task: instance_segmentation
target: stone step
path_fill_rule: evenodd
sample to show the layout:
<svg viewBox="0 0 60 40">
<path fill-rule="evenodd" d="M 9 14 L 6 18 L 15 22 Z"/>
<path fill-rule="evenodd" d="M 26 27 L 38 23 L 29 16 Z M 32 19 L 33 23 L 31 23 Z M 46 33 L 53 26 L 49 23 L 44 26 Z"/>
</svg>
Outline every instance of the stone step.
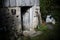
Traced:
<svg viewBox="0 0 60 40">
<path fill-rule="evenodd" d="M 30 37 L 34 37 L 43 33 L 40 31 L 23 31 L 23 35 L 27 37 L 29 36 Z"/>
</svg>

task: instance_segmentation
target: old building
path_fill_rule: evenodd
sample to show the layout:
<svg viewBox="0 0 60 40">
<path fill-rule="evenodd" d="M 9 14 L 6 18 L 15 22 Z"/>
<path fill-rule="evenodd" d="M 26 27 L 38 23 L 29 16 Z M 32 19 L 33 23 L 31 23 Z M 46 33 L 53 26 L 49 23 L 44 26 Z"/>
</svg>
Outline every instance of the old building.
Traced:
<svg viewBox="0 0 60 40">
<path fill-rule="evenodd" d="M 18 34 L 22 31 L 20 30 L 26 31 L 24 30 L 34 31 L 34 28 L 36 28 L 39 22 L 38 19 L 38 14 L 40 13 L 39 0 L 2 0 L 1 7 L 0 5 L 1 11 L 2 14 L 0 14 L 2 18 L 3 17 L 4 17 L 3 20 L 4 18 L 3 22 L 6 23 L 2 25 L 8 26 L 7 27 L 9 31 L 10 29 L 12 33 L 12 30 L 15 30 L 17 33 Z M 5 15 L 6 16 L 4 16 L 4 15 Z"/>
</svg>

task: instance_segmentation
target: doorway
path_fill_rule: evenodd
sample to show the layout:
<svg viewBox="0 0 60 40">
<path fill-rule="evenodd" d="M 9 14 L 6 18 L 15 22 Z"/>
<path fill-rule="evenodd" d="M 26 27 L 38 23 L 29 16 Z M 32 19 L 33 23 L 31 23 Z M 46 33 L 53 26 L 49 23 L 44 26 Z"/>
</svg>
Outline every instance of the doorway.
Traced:
<svg viewBox="0 0 60 40">
<path fill-rule="evenodd" d="M 24 23 L 23 17 L 27 11 L 27 10 L 31 8 L 30 6 L 25 6 L 21 7 L 21 23 L 22 31 L 26 29 L 24 27 L 26 26 L 23 25 Z"/>
</svg>

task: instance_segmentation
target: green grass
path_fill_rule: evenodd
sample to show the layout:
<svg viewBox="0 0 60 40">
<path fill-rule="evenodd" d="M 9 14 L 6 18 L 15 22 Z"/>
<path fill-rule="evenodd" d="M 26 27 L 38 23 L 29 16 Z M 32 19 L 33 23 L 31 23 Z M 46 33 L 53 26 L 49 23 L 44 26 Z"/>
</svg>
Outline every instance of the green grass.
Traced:
<svg viewBox="0 0 60 40">
<path fill-rule="evenodd" d="M 35 29 L 39 31 L 44 31 L 48 30 L 48 28 L 45 24 L 44 26 L 42 25 L 37 25 L 39 26 Z"/>
</svg>

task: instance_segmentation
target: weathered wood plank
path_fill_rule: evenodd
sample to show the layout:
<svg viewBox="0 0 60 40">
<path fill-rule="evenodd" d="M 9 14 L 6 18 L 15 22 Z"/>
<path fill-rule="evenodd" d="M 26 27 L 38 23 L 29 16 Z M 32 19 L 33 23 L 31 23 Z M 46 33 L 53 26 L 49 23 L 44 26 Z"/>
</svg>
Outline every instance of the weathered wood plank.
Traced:
<svg viewBox="0 0 60 40">
<path fill-rule="evenodd" d="M 16 0 L 10 0 L 10 4 L 9 2 L 10 6 L 16 6 Z"/>
<path fill-rule="evenodd" d="M 5 0 L 4 2 L 4 6 L 7 7 L 12 6 L 10 7 L 17 6 L 28 6 L 39 5 L 39 0 Z"/>
<path fill-rule="evenodd" d="M 9 0 L 7 0 L 4 2 L 4 6 L 8 7 L 9 5 Z"/>
<path fill-rule="evenodd" d="M 37 5 L 39 5 L 39 0 L 35 0 L 35 5 L 39 6 Z"/>
<path fill-rule="evenodd" d="M 30 11 L 28 9 L 27 11 L 23 16 L 23 22 L 24 28 L 25 30 L 29 30 L 30 28 Z"/>
</svg>

